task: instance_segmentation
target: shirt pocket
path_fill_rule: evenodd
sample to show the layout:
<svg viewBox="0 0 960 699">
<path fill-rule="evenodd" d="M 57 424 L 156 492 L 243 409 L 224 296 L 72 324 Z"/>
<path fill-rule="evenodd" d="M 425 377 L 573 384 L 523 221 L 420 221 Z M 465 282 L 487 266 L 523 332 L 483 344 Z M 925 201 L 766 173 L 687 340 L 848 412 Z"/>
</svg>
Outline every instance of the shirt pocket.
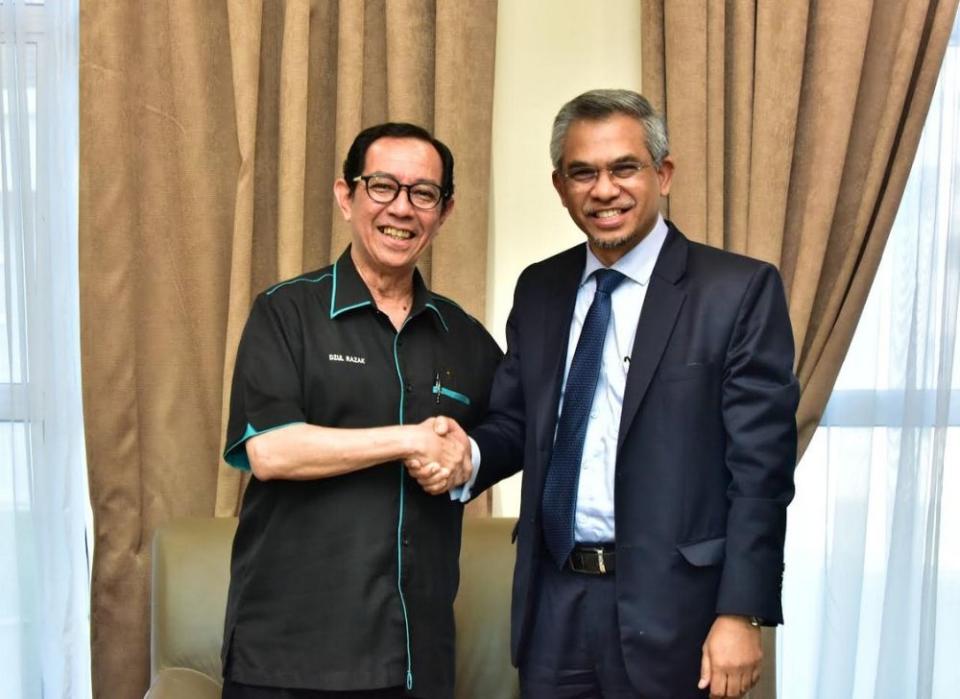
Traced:
<svg viewBox="0 0 960 699">
<path fill-rule="evenodd" d="M 438 403 L 443 404 L 443 399 L 449 399 L 460 403 L 466 406 L 471 406 L 471 399 L 465 394 L 445 386 L 435 383 L 432 388 L 432 394 L 436 397 Z"/>
</svg>

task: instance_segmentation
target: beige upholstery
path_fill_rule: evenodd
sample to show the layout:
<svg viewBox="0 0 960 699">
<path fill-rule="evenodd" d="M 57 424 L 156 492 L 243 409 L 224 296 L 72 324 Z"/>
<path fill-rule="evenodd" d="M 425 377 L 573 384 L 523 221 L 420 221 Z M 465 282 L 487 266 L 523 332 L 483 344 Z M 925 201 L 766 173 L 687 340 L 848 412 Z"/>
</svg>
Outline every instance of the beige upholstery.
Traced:
<svg viewBox="0 0 960 699">
<path fill-rule="evenodd" d="M 160 527 L 154 536 L 151 611 L 151 685 L 146 699 L 219 699 L 221 683 L 220 649 L 229 572 L 230 549 L 237 520 L 232 518 L 176 519 Z M 515 520 L 506 518 L 465 519 L 464 523 L 460 590 L 455 606 L 457 633 L 456 637 L 457 699 L 512 699 L 519 696 L 517 675 L 509 660 L 509 623 L 511 579 L 515 552 L 509 538 Z"/>
</svg>

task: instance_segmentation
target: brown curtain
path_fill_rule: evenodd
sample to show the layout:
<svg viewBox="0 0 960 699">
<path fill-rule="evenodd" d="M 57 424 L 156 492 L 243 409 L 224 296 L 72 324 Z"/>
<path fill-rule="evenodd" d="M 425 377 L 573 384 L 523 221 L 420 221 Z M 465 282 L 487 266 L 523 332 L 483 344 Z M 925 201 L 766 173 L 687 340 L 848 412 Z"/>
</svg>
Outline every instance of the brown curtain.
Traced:
<svg viewBox="0 0 960 699">
<path fill-rule="evenodd" d="M 350 237 L 332 203 L 332 185 L 350 140 L 362 127 L 386 120 L 413 120 L 431 129 L 452 148 L 457 160 L 457 207 L 421 268 L 431 285 L 482 318 L 484 299 L 491 114 L 496 0 L 229 0 L 222 2 L 83 0 L 81 7 L 80 126 L 81 130 L 80 255 L 83 378 L 89 476 L 95 526 L 92 613 L 94 695 L 98 697 L 141 697 L 148 683 L 148 598 L 149 546 L 154 526 L 176 515 L 234 515 L 242 486 L 237 474 L 220 465 L 223 408 L 236 345 L 254 294 L 279 279 L 325 265 L 337 256 Z"/>
<path fill-rule="evenodd" d="M 670 217 L 688 234 L 708 244 L 767 260 L 780 268 L 785 281 L 797 350 L 797 372 L 803 390 L 797 416 L 802 454 L 816 428 L 848 348 L 900 202 L 951 31 L 958 0 L 847 0 L 843 2 L 703 0 L 646 0 L 643 19 L 643 90 L 665 112 L 677 167 L 668 204 Z M 754 696 L 774 697 L 772 633 L 766 647 L 767 668 Z"/>
</svg>

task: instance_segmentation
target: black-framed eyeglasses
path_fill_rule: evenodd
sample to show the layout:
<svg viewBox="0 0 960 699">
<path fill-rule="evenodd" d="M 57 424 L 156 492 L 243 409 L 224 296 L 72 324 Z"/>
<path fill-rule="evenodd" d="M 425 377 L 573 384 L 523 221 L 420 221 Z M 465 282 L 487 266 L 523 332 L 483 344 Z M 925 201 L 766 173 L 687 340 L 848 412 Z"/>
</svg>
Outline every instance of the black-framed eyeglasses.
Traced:
<svg viewBox="0 0 960 699">
<path fill-rule="evenodd" d="M 419 182 L 411 184 L 401 184 L 394 176 L 384 173 L 373 173 L 368 175 L 359 175 L 353 178 L 354 182 L 363 181 L 368 196 L 377 203 L 388 204 L 394 201 L 402 189 L 406 189 L 409 202 L 414 207 L 423 210 L 431 210 L 437 207 L 443 200 L 443 191 L 439 185 L 429 182 Z"/>
<path fill-rule="evenodd" d="M 601 168 L 586 166 L 574 166 L 565 171 L 563 175 L 566 179 L 571 180 L 578 185 L 592 185 L 598 180 L 600 171 L 606 171 L 614 182 L 626 182 L 637 176 L 644 169 L 651 166 L 651 164 L 638 161 L 623 161 Z"/>
</svg>

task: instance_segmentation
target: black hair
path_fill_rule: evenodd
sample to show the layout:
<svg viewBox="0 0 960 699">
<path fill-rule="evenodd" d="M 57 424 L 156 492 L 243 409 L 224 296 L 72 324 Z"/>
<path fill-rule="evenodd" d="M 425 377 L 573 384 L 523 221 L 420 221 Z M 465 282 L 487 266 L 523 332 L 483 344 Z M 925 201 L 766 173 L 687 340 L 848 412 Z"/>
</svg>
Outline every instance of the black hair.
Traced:
<svg viewBox="0 0 960 699">
<path fill-rule="evenodd" d="M 442 199 L 444 206 L 454 191 L 454 158 L 449 148 L 424 128 L 414 124 L 402 122 L 389 122 L 365 128 L 356 137 L 350 147 L 343 164 L 343 175 L 352 197 L 357 184 L 353 179 L 363 173 L 366 154 L 371 144 L 382 138 L 412 138 L 430 143 L 439 154 L 442 164 L 442 180 L 440 184 L 442 192 Z"/>
</svg>

